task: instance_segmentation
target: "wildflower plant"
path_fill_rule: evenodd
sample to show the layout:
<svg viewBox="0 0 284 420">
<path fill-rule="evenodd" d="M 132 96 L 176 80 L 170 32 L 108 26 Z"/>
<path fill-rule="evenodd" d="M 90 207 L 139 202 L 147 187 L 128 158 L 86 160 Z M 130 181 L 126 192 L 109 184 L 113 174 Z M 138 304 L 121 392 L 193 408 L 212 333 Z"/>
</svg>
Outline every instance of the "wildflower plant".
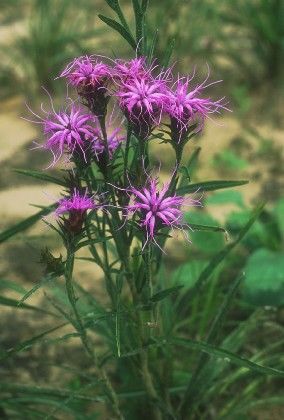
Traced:
<svg viewBox="0 0 284 420">
<path fill-rule="evenodd" d="M 219 332 L 224 316 L 240 282 L 240 276 L 231 283 L 223 303 L 210 319 L 207 335 L 195 339 L 187 324 L 193 306 L 192 299 L 203 290 L 215 269 L 240 241 L 259 213 L 259 208 L 236 240 L 228 245 L 201 273 L 193 288 L 169 282 L 165 273 L 164 259 L 172 252 L 166 246 L 177 231 L 190 252 L 190 236 L 192 230 L 223 232 L 221 227 L 194 224 L 190 223 L 192 207 L 201 207 L 203 192 L 242 185 L 247 181 L 207 181 L 194 184 L 190 179 L 191 164 L 197 159 L 199 150 L 194 151 L 187 166 L 183 164 L 185 144 L 202 131 L 205 118 L 226 108 L 224 101 L 203 96 L 207 81 L 190 88 L 190 76 L 176 77 L 173 66 L 159 64 L 154 58 L 155 40 L 151 42 L 147 38 L 145 19 L 148 1 L 132 1 L 136 24 L 136 35 L 132 34 L 118 1 L 106 0 L 118 17 L 118 21 L 101 15 L 103 21 L 120 33 L 133 49 L 136 57 L 128 60 L 85 56 L 76 58 L 61 72 L 58 82 L 63 79 L 75 93 L 73 103 L 63 104 L 63 110 L 53 109 L 38 121 L 42 126 L 44 139 L 38 147 L 51 151 L 53 158 L 49 166 L 56 167 L 60 160 L 68 164 L 61 179 L 39 171 L 18 171 L 62 186 L 62 198 L 25 221 L 1 234 L 2 241 L 42 219 L 61 238 L 65 251 L 63 256 L 55 257 L 46 248 L 42 253 L 41 261 L 52 280 L 64 285 L 66 298 L 63 306 L 55 297 L 47 299 L 52 308 L 64 321 L 42 335 L 46 336 L 68 324 L 74 330 L 72 335 L 81 341 L 90 369 L 78 391 L 55 391 L 48 400 L 39 399 L 39 410 L 53 395 L 56 401 L 47 418 L 57 418 L 57 411 L 70 409 L 76 418 L 90 418 L 88 413 L 100 418 L 136 419 L 145 414 L 152 419 L 180 419 L 195 418 L 203 411 L 205 417 L 210 414 L 206 407 L 212 385 L 221 371 L 226 369 L 224 358 L 241 367 L 258 373 L 283 376 L 283 372 L 240 357 L 231 351 L 231 347 L 218 347 Z M 106 292 L 105 305 L 99 302 L 95 292 L 87 291 L 73 273 L 75 263 L 82 264 L 86 259 L 101 269 Z M 175 160 L 167 181 L 160 181 L 161 169 L 153 166 L 150 143 L 161 141 L 174 150 Z M 19 308 L 28 307 L 26 301 L 34 291 L 43 285 L 46 279 L 21 298 Z M 199 352 L 192 365 L 184 355 L 189 349 Z M 217 356 L 224 360 L 216 370 L 211 358 Z M 8 358 L 17 351 L 12 349 L 2 353 Z M 84 249 L 88 256 L 80 257 L 77 252 Z M 52 222 L 43 216 L 53 212 Z M 182 378 L 181 371 L 187 371 L 190 365 L 190 372 Z M 101 287 L 94 278 L 94 289 Z M 71 404 L 74 400 L 81 402 L 81 406 Z M 56 340 L 71 338 L 69 334 Z M 103 411 L 96 404 L 105 404 Z M 22 343 L 19 348 L 23 349 L 29 346 Z M 170 56 L 170 51 L 165 51 L 165 58 Z"/>
</svg>

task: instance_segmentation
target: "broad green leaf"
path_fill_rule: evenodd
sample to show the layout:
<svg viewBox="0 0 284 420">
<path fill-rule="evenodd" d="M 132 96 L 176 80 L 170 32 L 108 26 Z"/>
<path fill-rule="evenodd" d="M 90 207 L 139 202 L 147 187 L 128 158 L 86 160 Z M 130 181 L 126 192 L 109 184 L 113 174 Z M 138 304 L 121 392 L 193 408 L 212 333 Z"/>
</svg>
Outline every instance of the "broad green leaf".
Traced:
<svg viewBox="0 0 284 420">
<path fill-rule="evenodd" d="M 131 47 L 132 47 L 135 51 L 137 46 L 135 41 L 131 34 L 119 23 L 118 22 L 103 15 L 99 14 L 98 16 L 102 21 L 115 30 L 128 42 Z"/>
<path fill-rule="evenodd" d="M 174 337 L 175 338 L 170 339 L 169 342 L 176 345 L 183 346 L 197 350 L 203 351 L 211 355 L 231 363 L 261 374 L 270 375 L 280 377 L 284 377 L 284 371 L 279 370 L 274 368 L 263 366 L 259 364 L 253 362 L 245 358 L 239 356 L 229 351 L 222 348 L 216 347 L 205 342 L 186 339 Z"/>
<path fill-rule="evenodd" d="M 183 287 L 183 285 L 179 285 L 161 291 L 153 295 L 150 299 L 153 302 L 157 302 L 162 300 L 171 295 L 175 293 Z"/>
<path fill-rule="evenodd" d="M 246 301 L 253 304 L 263 306 L 279 306 L 284 304 L 284 253 L 278 253 L 262 248 L 254 252 L 248 259 L 244 269 L 246 274 L 243 290 L 243 296 Z"/>
<path fill-rule="evenodd" d="M 216 181 L 209 181 L 192 184 L 187 185 L 177 189 L 176 193 L 179 195 L 183 195 L 196 192 L 213 191 L 220 189 L 226 188 L 230 188 L 244 185 L 248 183 L 249 182 L 244 180 L 238 181 L 228 181 L 218 180 Z"/>
<path fill-rule="evenodd" d="M 48 207 L 46 207 L 37 213 L 20 222 L 5 230 L 0 233 L 0 243 L 1 243 L 7 240 L 18 233 L 23 231 L 27 229 L 43 218 L 45 216 L 54 210 L 54 205 Z"/>
<path fill-rule="evenodd" d="M 51 176 L 41 171 L 33 170 L 18 169 L 14 169 L 15 172 L 26 176 L 31 177 L 42 180 L 48 182 L 56 184 L 61 186 L 66 187 L 66 183 L 65 181 L 53 176 Z"/>
</svg>

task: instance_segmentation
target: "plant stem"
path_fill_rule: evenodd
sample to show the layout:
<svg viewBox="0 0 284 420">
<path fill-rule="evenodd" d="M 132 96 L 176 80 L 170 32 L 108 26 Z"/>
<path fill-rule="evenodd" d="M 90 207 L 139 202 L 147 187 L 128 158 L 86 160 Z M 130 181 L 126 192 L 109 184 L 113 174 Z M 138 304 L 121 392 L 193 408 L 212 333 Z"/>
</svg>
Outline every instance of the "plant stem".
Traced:
<svg viewBox="0 0 284 420">
<path fill-rule="evenodd" d="M 151 400 L 152 408 L 153 420 L 162 420 L 162 415 L 159 408 L 158 409 L 157 402 L 159 401 L 159 397 L 154 385 L 151 373 L 149 369 L 149 361 L 148 357 L 147 350 L 142 350 L 140 356 L 140 360 L 142 377 L 147 393 Z M 143 345 L 143 338 L 142 340 L 143 332 L 143 321 L 140 313 L 138 313 L 138 335 L 139 345 L 142 349 Z"/>
<path fill-rule="evenodd" d="M 74 325 L 76 329 L 80 336 L 81 341 L 88 355 L 94 364 L 108 392 L 113 411 L 117 419 L 123 420 L 124 418 L 119 408 L 119 403 L 115 392 L 104 368 L 100 366 L 96 352 L 90 346 L 84 325 L 82 321 L 76 305 L 76 297 L 74 291 L 72 280 L 74 264 L 74 256 L 75 250 L 71 243 L 67 248 L 67 259 L 66 261 L 65 272 L 66 290 L 68 298 L 74 314 L 76 323 Z"/>
</svg>

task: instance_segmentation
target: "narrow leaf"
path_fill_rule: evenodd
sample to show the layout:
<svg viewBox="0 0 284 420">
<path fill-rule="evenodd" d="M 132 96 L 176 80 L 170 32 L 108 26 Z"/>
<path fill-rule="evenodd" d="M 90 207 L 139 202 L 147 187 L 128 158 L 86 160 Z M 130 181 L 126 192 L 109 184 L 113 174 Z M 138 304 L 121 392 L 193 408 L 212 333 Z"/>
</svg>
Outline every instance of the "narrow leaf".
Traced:
<svg viewBox="0 0 284 420">
<path fill-rule="evenodd" d="M 224 349 L 216 347 L 205 342 L 197 341 L 188 339 L 176 338 L 175 337 L 170 340 L 170 343 L 190 348 L 203 351 L 207 353 L 212 356 L 226 360 L 234 364 L 261 374 L 271 375 L 273 376 L 284 377 L 284 371 L 279 370 L 274 368 L 263 366 L 259 364 L 252 362 L 245 358 L 239 356 Z"/>
<path fill-rule="evenodd" d="M 18 308 L 19 309 L 24 309 L 37 311 L 43 313 L 45 313 L 49 315 L 55 316 L 55 314 L 53 313 L 37 307 L 35 306 L 30 305 L 26 304 L 23 303 L 20 307 L 18 306 L 19 302 L 17 300 L 10 298 L 2 296 L 0 296 L 0 305 Z"/>
<path fill-rule="evenodd" d="M 13 281 L 4 279 L 0 279 L 0 290 L 4 290 L 7 289 L 12 290 L 20 294 L 22 294 L 26 293 L 26 289 L 17 283 Z"/>
<path fill-rule="evenodd" d="M 218 232 L 222 232 L 226 234 L 227 234 L 227 232 L 225 228 L 218 226 L 213 226 L 198 224 L 189 224 L 190 228 L 194 231 L 203 231 Z"/>
<path fill-rule="evenodd" d="M 14 347 L 7 350 L 0 350 L 0 360 L 6 359 L 10 357 L 15 354 L 28 349 L 39 342 L 47 335 L 63 327 L 69 323 L 63 323 L 59 325 L 57 325 L 57 326 L 47 330 L 40 334 L 35 336 L 30 339 L 27 340 L 20 343 Z"/>
<path fill-rule="evenodd" d="M 14 169 L 14 172 L 18 173 L 25 176 L 32 177 L 38 179 L 56 184 L 62 186 L 66 187 L 66 182 L 65 182 L 59 178 L 51 176 L 41 171 L 33 170 L 18 169 Z"/>
<path fill-rule="evenodd" d="M 90 239 L 81 242 L 77 245 L 76 250 L 77 250 L 85 246 L 92 245 L 100 243 L 103 243 L 113 238 L 112 236 L 108 236 L 106 237 L 97 238 L 93 239 L 89 240 Z"/>
<path fill-rule="evenodd" d="M 27 292 L 24 295 L 20 300 L 18 303 L 18 307 L 21 307 L 25 301 L 26 300 L 41 287 L 48 282 L 54 279 L 57 276 L 49 276 L 45 277 Z"/>
<path fill-rule="evenodd" d="M 119 23 L 118 22 L 103 15 L 99 14 L 98 16 L 102 21 L 115 30 L 125 39 L 134 50 L 136 50 L 136 43 L 134 39 L 130 33 Z"/>
<path fill-rule="evenodd" d="M 179 181 L 179 188 L 184 187 L 186 187 L 186 185 L 189 181 L 189 176 L 193 177 L 192 176 L 193 170 L 196 163 L 198 159 L 199 155 L 201 151 L 201 147 L 197 147 L 199 148 L 196 148 L 190 157 L 188 162 L 187 165 L 182 167 L 184 170 L 182 173 L 182 174 Z"/>
<path fill-rule="evenodd" d="M 181 412 L 186 413 L 189 406 L 192 408 L 197 400 L 197 395 L 203 392 L 204 388 L 207 386 L 208 374 L 204 381 L 204 369 L 206 369 L 207 364 L 209 355 L 202 353 L 199 358 L 196 368 L 194 370 L 185 392 L 181 404 Z M 234 297 L 243 275 L 241 275 L 233 282 L 230 288 L 226 294 L 225 298 L 216 315 L 212 323 L 209 331 L 207 335 L 206 340 L 207 344 L 217 343 L 216 342 L 218 338 L 225 316 Z"/>
<path fill-rule="evenodd" d="M 201 273 L 198 279 L 193 288 L 184 294 L 179 303 L 179 314 L 184 315 L 185 311 L 187 312 L 189 308 L 189 301 L 198 293 L 209 278 L 213 272 L 232 250 L 236 247 L 246 234 L 255 221 L 259 216 L 263 209 L 264 205 L 260 205 L 254 212 L 252 217 L 240 232 L 236 240 L 227 246 L 213 257 L 209 264 L 205 268 Z"/>
<path fill-rule="evenodd" d="M 198 183 L 188 185 L 177 189 L 176 193 L 179 195 L 184 195 L 190 193 L 192 193 L 198 191 L 202 192 L 207 191 L 214 191 L 220 189 L 226 188 L 230 188 L 244 185 L 248 183 L 249 182 L 245 180 L 235 181 L 229 181 L 217 180 L 215 181 L 209 181 Z"/>
<path fill-rule="evenodd" d="M 172 56 L 175 45 L 175 38 L 172 38 L 169 43 L 167 49 L 165 51 L 164 56 L 162 61 L 162 65 L 165 67 L 168 67 L 171 57 Z"/>
<path fill-rule="evenodd" d="M 164 299 L 174 293 L 175 293 L 183 287 L 185 286 L 181 285 L 177 285 L 179 286 L 172 287 L 161 291 L 153 295 L 150 299 L 153 302 L 157 302 Z"/>
<path fill-rule="evenodd" d="M 33 225 L 38 221 L 55 209 L 53 204 L 52 206 L 46 207 L 37 213 L 20 222 L 5 230 L 0 233 L 0 243 L 1 243 L 20 232 L 21 232 L 27 229 Z"/>
</svg>

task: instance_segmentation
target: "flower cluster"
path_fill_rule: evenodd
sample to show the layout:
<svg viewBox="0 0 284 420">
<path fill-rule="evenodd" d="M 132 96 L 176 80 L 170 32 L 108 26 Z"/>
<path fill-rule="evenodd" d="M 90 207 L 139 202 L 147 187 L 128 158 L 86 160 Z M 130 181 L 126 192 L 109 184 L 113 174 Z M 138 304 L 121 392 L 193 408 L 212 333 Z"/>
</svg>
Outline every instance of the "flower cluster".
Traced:
<svg viewBox="0 0 284 420">
<path fill-rule="evenodd" d="M 161 127 L 165 121 L 169 121 L 171 139 L 176 152 L 183 148 L 189 132 L 194 127 L 202 129 L 205 118 L 226 108 L 223 98 L 216 100 L 203 96 L 204 90 L 214 83 L 207 83 L 208 76 L 202 84 L 191 87 L 193 77 L 179 77 L 175 80 L 172 68 L 162 69 L 154 62 L 149 66 L 145 57 L 141 57 L 130 60 L 119 59 L 105 63 L 102 59 L 92 56 L 82 56 L 72 61 L 59 76 L 65 78 L 68 84 L 75 88 L 81 100 L 81 105 L 74 103 L 62 111 L 56 112 L 52 103 L 52 111 L 44 118 L 40 118 L 46 140 L 41 147 L 51 151 L 53 158 L 52 165 L 56 164 L 63 154 L 67 155 L 81 168 L 88 167 L 95 161 L 106 182 L 110 182 L 109 176 L 112 171 L 109 166 L 116 168 L 118 164 L 113 164 L 116 155 L 120 152 L 124 162 L 123 177 L 119 179 L 120 188 L 129 198 L 122 201 L 117 193 L 117 202 L 123 206 L 118 208 L 126 218 L 131 214 L 144 232 L 145 240 L 144 245 L 150 241 L 156 242 L 155 237 L 163 227 L 172 228 L 182 228 L 182 207 L 186 205 L 200 205 L 198 201 L 177 195 L 172 188 L 171 182 L 167 183 L 160 189 L 157 178 L 151 178 L 144 169 L 144 176 L 139 167 L 144 161 L 143 153 L 135 163 L 134 187 L 126 184 L 127 176 L 128 149 L 131 142 L 131 136 L 125 134 L 120 126 L 114 127 L 110 121 L 106 124 L 107 110 L 111 97 L 115 102 L 114 107 L 127 121 L 128 129 L 135 135 L 136 141 L 146 143 L 155 128 Z M 71 196 L 60 200 L 55 213 L 66 221 L 65 213 L 69 215 L 67 219 L 68 228 L 75 232 L 80 231 L 87 211 L 100 209 L 99 204 L 85 192 L 84 194 L 70 184 Z M 111 207 L 116 205 L 113 195 Z"/>
</svg>

